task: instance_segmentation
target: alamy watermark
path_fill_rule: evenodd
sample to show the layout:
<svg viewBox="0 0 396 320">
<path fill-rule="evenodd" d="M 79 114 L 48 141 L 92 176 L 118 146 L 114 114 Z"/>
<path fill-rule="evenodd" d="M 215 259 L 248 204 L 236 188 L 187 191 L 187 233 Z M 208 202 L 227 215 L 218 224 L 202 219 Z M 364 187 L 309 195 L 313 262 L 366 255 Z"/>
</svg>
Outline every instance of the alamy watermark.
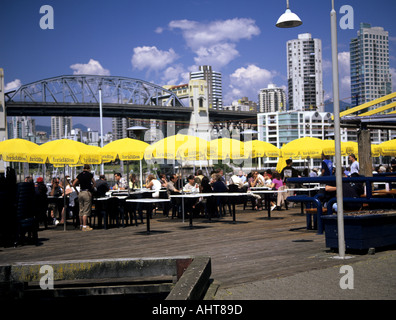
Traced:
<svg viewBox="0 0 396 320">
<path fill-rule="evenodd" d="M 39 12 L 41 14 L 45 14 L 40 18 L 39 22 L 40 28 L 44 30 L 47 29 L 54 29 L 54 10 L 52 6 L 50 5 L 43 5 L 42 7 L 41 5 Z"/>
<path fill-rule="evenodd" d="M 348 5 L 343 5 L 342 7 L 341 5 L 340 12 L 342 14 L 344 14 L 340 19 L 339 25 L 342 30 L 350 29 L 354 29 L 354 10 L 352 6 Z"/>
<path fill-rule="evenodd" d="M 54 271 L 52 266 L 48 265 L 43 265 L 40 269 L 40 274 L 44 274 L 40 279 L 39 284 L 41 289 L 44 290 L 53 290 L 54 288 Z"/>
<path fill-rule="evenodd" d="M 339 282 L 340 288 L 345 290 L 346 289 L 354 289 L 354 271 L 352 267 L 353 266 L 347 265 L 342 265 L 339 272 L 341 274 L 346 274 L 342 276 Z"/>
</svg>

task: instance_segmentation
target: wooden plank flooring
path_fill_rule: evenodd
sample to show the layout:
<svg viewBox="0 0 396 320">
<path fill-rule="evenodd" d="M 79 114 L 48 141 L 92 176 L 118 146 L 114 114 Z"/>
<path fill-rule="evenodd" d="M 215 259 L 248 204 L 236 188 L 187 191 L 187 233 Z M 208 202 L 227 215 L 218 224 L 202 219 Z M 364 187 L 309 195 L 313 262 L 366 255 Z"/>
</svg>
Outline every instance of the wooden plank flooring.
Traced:
<svg viewBox="0 0 396 320">
<path fill-rule="evenodd" d="M 266 211 L 243 210 L 242 206 L 237 206 L 237 223 L 233 225 L 231 215 L 211 222 L 203 218 L 194 219 L 194 229 L 188 229 L 188 220 L 165 218 L 160 211 L 151 221 L 152 234 L 146 235 L 146 225 L 128 226 L 124 228 L 98 229 L 88 232 L 82 232 L 78 230 L 69 230 L 63 231 L 63 227 L 52 228 L 38 232 L 42 246 L 25 245 L 17 247 L 0 248 L 0 265 L 21 262 L 121 258 L 190 256 L 203 255 L 210 256 L 212 260 L 212 278 L 220 283 L 222 287 L 295 274 L 299 272 L 339 265 L 340 261 L 332 258 L 335 254 L 330 252 L 325 246 L 325 236 L 305 229 L 305 216 L 300 215 L 300 208 L 272 212 L 272 218 L 268 220 Z M 368 255 L 361 255 L 356 259 L 366 259 Z"/>
</svg>

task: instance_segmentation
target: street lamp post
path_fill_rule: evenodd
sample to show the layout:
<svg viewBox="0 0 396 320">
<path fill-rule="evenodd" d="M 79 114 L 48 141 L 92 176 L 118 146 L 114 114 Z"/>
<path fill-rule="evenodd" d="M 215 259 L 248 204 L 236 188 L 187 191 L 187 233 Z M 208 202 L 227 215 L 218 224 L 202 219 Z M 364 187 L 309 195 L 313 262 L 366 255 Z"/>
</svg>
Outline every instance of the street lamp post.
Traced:
<svg viewBox="0 0 396 320">
<path fill-rule="evenodd" d="M 102 104 L 102 98 L 101 85 L 99 85 L 99 100 L 100 118 L 100 145 L 102 149 L 103 147 L 103 121 Z M 101 163 L 101 173 L 103 176 L 104 172 L 104 165 L 105 164 Z"/>
<path fill-rule="evenodd" d="M 337 21 L 336 12 L 334 8 L 334 0 L 332 0 L 332 9 L 330 14 L 331 20 L 331 37 L 332 59 L 332 67 L 333 89 L 334 123 L 335 151 L 335 161 L 337 165 L 336 172 L 336 186 L 337 208 L 338 243 L 339 247 L 339 257 L 344 260 L 345 256 L 345 247 L 343 207 L 343 197 L 342 174 L 341 149 L 340 126 L 339 94 L 339 81 L 338 60 Z"/>
<path fill-rule="evenodd" d="M 339 252 L 339 258 L 344 259 L 345 257 L 345 243 L 344 232 L 343 209 L 342 173 L 341 148 L 339 106 L 339 82 L 338 59 L 337 36 L 337 23 L 336 12 L 334 8 L 334 0 L 332 0 L 332 9 L 330 14 L 331 18 L 331 37 L 332 59 L 333 94 L 334 114 L 334 126 L 335 148 L 335 161 L 337 165 L 336 176 L 337 211 L 338 238 Z M 289 28 L 301 25 L 302 23 L 298 16 L 291 12 L 289 8 L 289 0 L 287 0 L 287 10 L 277 21 L 276 26 L 282 28 Z"/>
</svg>

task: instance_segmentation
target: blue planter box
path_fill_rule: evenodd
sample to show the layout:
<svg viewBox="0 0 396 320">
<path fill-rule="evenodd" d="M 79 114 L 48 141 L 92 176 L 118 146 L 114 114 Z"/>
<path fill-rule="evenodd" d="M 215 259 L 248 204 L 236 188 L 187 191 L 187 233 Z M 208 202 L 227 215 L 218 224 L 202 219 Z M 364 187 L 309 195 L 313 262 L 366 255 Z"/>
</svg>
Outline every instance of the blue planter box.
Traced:
<svg viewBox="0 0 396 320">
<path fill-rule="evenodd" d="M 351 249 L 362 250 L 372 248 L 379 248 L 396 244 L 396 214 L 368 214 L 366 215 L 344 216 L 344 227 L 345 245 L 346 249 Z M 328 216 L 322 216 L 325 233 L 326 247 L 331 248 L 338 248 L 338 236 L 337 215 L 330 215 Z"/>
</svg>

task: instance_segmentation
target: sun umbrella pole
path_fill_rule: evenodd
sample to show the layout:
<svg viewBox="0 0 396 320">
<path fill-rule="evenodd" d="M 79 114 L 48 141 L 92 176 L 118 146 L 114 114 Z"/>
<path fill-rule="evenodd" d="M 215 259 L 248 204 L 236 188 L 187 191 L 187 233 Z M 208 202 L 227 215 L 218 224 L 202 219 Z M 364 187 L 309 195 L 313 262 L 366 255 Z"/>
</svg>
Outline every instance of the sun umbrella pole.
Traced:
<svg viewBox="0 0 396 320">
<path fill-rule="evenodd" d="M 127 185 L 128 195 L 130 195 L 129 179 L 129 159 L 127 162 Z"/>
<path fill-rule="evenodd" d="M 67 209 L 66 206 L 66 165 L 64 165 L 64 186 L 63 191 L 64 199 L 64 210 L 63 208 L 64 215 L 63 219 L 64 223 L 64 231 L 66 231 L 67 214 L 66 209 Z M 60 215 L 62 216 L 62 214 Z M 60 218 L 62 219 L 62 217 Z"/>
<path fill-rule="evenodd" d="M 140 159 L 139 163 L 140 161 L 140 188 L 144 187 L 143 186 L 143 182 L 142 171 L 142 160 Z"/>
<path fill-rule="evenodd" d="M 182 196 L 184 194 L 183 177 L 182 169 L 183 165 L 182 164 L 182 160 L 180 163 L 180 168 L 179 166 L 180 171 L 181 187 Z M 182 197 L 182 221 L 184 224 L 184 197 Z"/>
</svg>

